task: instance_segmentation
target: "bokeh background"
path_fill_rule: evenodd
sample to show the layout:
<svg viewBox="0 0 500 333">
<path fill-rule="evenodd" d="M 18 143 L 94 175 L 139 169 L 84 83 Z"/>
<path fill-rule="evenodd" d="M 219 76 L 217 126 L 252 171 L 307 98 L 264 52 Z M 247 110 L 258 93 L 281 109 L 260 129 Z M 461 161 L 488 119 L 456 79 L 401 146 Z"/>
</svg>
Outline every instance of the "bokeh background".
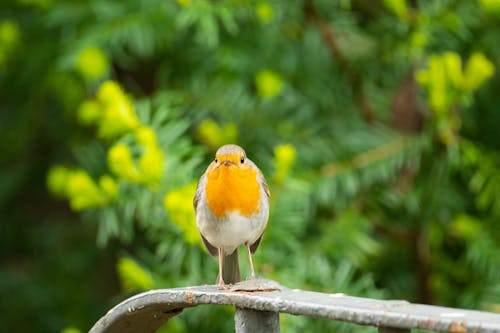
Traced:
<svg viewBox="0 0 500 333">
<path fill-rule="evenodd" d="M 219 145 L 230 142 L 242 145 L 268 178 L 272 196 L 270 223 L 255 259 L 258 275 L 276 280 L 288 287 L 380 298 L 397 298 L 419 302 L 500 312 L 500 0 L 337 0 L 232 0 L 114 0 L 13 0 L 0 3 L 0 311 L 4 330 L 24 332 L 85 332 L 112 306 L 131 295 L 148 289 L 215 283 L 218 262 L 203 249 L 194 222 L 192 199 L 196 183 Z M 162 332 L 232 332 L 232 308 L 202 307 L 189 310 L 162 328 Z M 373 329 L 309 318 L 282 315 L 282 329 L 286 332 L 355 332 Z M 243 274 L 249 274 L 245 253 L 240 254 Z"/>
</svg>

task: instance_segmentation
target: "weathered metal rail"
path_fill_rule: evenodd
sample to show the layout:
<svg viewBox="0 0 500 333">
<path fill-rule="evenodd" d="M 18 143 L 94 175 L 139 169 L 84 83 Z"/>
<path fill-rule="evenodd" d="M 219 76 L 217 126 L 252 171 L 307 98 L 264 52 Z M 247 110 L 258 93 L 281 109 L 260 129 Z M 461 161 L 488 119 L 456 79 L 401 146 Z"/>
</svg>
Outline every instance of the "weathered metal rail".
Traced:
<svg viewBox="0 0 500 333">
<path fill-rule="evenodd" d="M 279 332 L 279 313 L 287 313 L 295 315 L 303 315 L 378 327 L 379 333 L 394 333 L 411 332 L 411 329 L 425 329 L 438 332 L 466 333 L 470 332 L 485 333 L 500 332 L 500 314 L 486 312 L 417 304 L 412 304 L 406 301 L 394 300 L 381 300 L 347 296 L 343 294 L 330 294 L 286 288 L 273 281 L 258 279 L 239 283 L 228 290 L 220 290 L 215 286 L 200 286 L 170 289 L 154 290 L 136 295 L 117 305 L 98 321 L 90 331 L 92 333 L 145 333 L 153 332 L 171 318 L 181 313 L 184 308 L 205 304 L 232 305 L 236 307 L 235 328 L 237 333 L 258 332 Z"/>
</svg>

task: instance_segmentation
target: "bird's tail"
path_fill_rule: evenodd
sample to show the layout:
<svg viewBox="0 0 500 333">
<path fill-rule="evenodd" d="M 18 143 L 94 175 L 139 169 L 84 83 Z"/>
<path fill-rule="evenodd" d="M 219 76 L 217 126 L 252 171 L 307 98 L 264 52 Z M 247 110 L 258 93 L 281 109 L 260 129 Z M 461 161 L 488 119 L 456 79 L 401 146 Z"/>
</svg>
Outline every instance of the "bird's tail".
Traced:
<svg viewBox="0 0 500 333">
<path fill-rule="evenodd" d="M 232 254 L 228 255 L 224 255 L 223 259 L 222 268 L 222 275 L 223 279 L 226 284 L 234 284 L 241 281 L 241 275 L 239 266 L 238 253 L 238 248 Z"/>
</svg>

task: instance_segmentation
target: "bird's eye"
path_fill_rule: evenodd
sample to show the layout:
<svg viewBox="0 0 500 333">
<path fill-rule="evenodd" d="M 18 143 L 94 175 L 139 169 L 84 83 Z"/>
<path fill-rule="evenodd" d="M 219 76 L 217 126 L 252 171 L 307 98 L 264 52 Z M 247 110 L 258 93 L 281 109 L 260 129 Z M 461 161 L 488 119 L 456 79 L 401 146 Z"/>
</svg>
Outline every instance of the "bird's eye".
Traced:
<svg viewBox="0 0 500 333">
<path fill-rule="evenodd" d="M 218 159 L 216 157 L 214 161 L 216 163 L 218 163 Z"/>
<path fill-rule="evenodd" d="M 242 165 L 244 163 L 245 159 L 244 157 L 241 157 L 240 162 Z"/>
</svg>

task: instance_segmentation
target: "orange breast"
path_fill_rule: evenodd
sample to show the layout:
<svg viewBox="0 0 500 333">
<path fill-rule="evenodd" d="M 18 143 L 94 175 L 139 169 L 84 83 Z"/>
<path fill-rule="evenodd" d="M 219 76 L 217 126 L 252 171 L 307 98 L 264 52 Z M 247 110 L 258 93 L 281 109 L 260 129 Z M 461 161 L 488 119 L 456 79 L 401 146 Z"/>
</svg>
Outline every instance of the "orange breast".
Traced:
<svg viewBox="0 0 500 333">
<path fill-rule="evenodd" d="M 245 168 L 234 165 L 228 166 L 221 165 L 219 168 L 212 170 L 207 173 L 207 182 L 205 190 L 206 192 L 207 203 L 213 214 L 217 217 L 223 217 L 228 213 L 234 211 L 238 211 L 242 214 L 248 216 L 259 212 L 260 188 L 257 178 L 257 172 L 251 168 Z"/>
</svg>

